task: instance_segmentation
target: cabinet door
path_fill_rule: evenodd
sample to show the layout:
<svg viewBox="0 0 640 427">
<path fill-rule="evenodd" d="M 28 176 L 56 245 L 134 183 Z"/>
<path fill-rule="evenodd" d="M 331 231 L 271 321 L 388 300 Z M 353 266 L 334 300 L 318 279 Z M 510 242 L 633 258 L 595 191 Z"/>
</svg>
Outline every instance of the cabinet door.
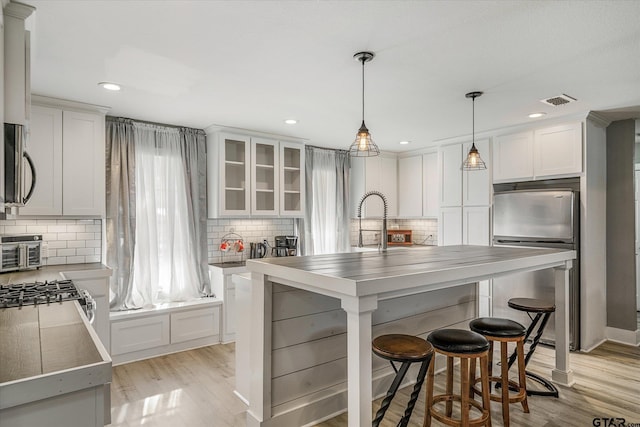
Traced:
<svg viewBox="0 0 640 427">
<path fill-rule="evenodd" d="M 250 156 L 251 150 L 249 137 L 236 135 L 221 134 L 219 139 L 220 147 L 220 163 L 219 198 L 220 214 L 227 216 L 246 216 L 250 214 Z"/>
<path fill-rule="evenodd" d="M 441 147 L 439 151 L 440 190 L 440 204 L 442 207 L 451 206 L 462 206 L 462 172 L 461 168 L 463 163 L 462 148 L 462 144 L 455 144 Z"/>
<path fill-rule="evenodd" d="M 439 242 L 440 246 L 456 245 L 460 245 L 463 243 L 462 222 L 462 207 L 446 207 L 440 209 L 440 215 L 438 223 L 439 231 Z"/>
<path fill-rule="evenodd" d="M 534 133 L 534 170 L 536 178 L 541 177 L 576 175 L 582 173 L 582 131 L 581 123 L 572 123 L 536 130 Z"/>
<path fill-rule="evenodd" d="M 365 159 L 365 193 L 373 190 L 381 192 L 385 197 L 387 201 L 387 216 L 392 217 L 397 216 L 398 211 L 397 184 L 397 160 L 395 157 L 378 156 L 374 157 L 369 157 Z M 367 199 L 362 209 L 362 214 L 363 218 L 382 218 L 384 211 L 383 201 L 379 197 L 373 196 Z"/>
<path fill-rule="evenodd" d="M 489 140 L 475 141 L 476 148 L 477 148 L 483 161 L 484 161 L 488 169 L 473 171 L 463 171 L 463 205 L 468 206 L 488 206 L 491 202 L 490 196 L 491 190 L 491 153 Z M 463 156 L 466 156 L 472 144 L 466 142 L 463 146 Z"/>
<path fill-rule="evenodd" d="M 279 142 L 280 162 L 280 216 L 304 216 L 305 206 L 305 155 L 304 146 L 300 144 L 284 142 Z"/>
<path fill-rule="evenodd" d="M 32 108 L 29 139 L 28 137 L 26 150 L 34 162 L 36 177 L 36 183 L 33 194 L 26 206 L 20 208 L 20 215 L 62 215 L 62 110 L 53 108 L 37 106 L 33 105 Z M 31 187 L 30 174 L 26 173 L 26 189 Z"/>
<path fill-rule="evenodd" d="M 63 187 L 62 202 L 64 215 L 80 215 L 105 216 L 105 122 L 104 115 L 98 114 L 63 111 L 63 124 L 62 177 Z"/>
<path fill-rule="evenodd" d="M 436 152 L 423 155 L 423 184 L 423 215 L 426 217 L 430 217 L 437 218 L 439 209 L 439 195 L 438 191 L 439 187 L 438 174 L 438 154 Z"/>
<path fill-rule="evenodd" d="M 532 155 L 533 157 L 533 133 L 529 131 L 528 132 L 499 136 L 494 139 L 493 150 L 493 181 L 497 182 L 530 180 L 534 177 Z"/>
<path fill-rule="evenodd" d="M 255 215 L 277 215 L 278 211 L 279 182 L 278 165 L 279 160 L 278 145 L 277 141 L 273 141 L 259 138 L 252 138 L 251 145 L 251 153 L 252 177 L 251 186 L 251 213 Z"/>
<path fill-rule="evenodd" d="M 423 214 L 423 186 L 425 185 L 423 171 L 423 160 L 422 156 L 416 156 L 398 159 L 398 215 L 401 217 L 421 217 Z"/>
<path fill-rule="evenodd" d="M 489 209 L 488 205 L 483 207 L 464 207 L 462 213 L 462 227 L 463 237 L 462 244 L 489 246 L 490 242 L 490 220 Z"/>
</svg>

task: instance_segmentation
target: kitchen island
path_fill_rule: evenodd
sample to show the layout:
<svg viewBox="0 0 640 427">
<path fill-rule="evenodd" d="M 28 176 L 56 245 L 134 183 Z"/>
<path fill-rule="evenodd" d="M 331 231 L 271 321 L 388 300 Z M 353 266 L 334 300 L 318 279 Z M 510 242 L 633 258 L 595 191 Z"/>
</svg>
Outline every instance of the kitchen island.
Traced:
<svg viewBox="0 0 640 427">
<path fill-rule="evenodd" d="M 334 416 L 348 408 L 349 427 L 371 425 L 374 385 L 377 394 L 383 392 L 372 373 L 371 339 L 373 335 L 371 322 L 381 310 L 391 317 L 395 310 L 405 310 L 405 306 L 426 305 L 449 299 L 449 306 L 439 305 L 424 315 L 412 311 L 394 320 L 398 333 L 416 330 L 406 325 L 426 319 L 434 324 L 433 328 L 441 327 L 437 322 L 462 310 L 470 304 L 467 294 L 456 295 L 448 293 L 469 288 L 469 284 L 505 274 L 551 268 L 556 270 L 556 366 L 552 373 L 553 380 L 560 385 L 571 386 L 573 381 L 569 363 L 568 294 L 568 272 L 576 255 L 575 251 L 543 249 L 467 246 L 450 246 L 405 250 L 396 250 L 383 253 L 368 252 L 252 260 L 246 263 L 251 275 L 251 301 L 249 341 L 250 349 L 250 374 L 248 426 L 304 425 Z M 347 386 L 338 376 L 327 383 L 326 378 L 336 375 L 335 361 L 321 356 L 330 353 L 337 357 L 333 349 L 346 346 Z M 306 327 L 301 316 L 290 315 L 286 333 L 280 330 L 286 326 L 279 321 L 284 311 L 299 311 L 303 309 L 308 313 L 321 313 L 323 321 L 316 317 Z M 313 344 L 341 329 L 340 320 L 345 318 L 346 336 L 341 341 L 336 333 L 334 343 L 325 342 L 313 348 Z M 448 323 L 461 327 L 468 317 L 468 312 Z M 298 393 L 284 397 L 279 390 L 299 387 Z M 289 299 L 287 305 L 279 294 L 306 293 Z M 311 387 L 317 381 L 324 381 L 331 386 L 315 390 Z M 297 351 L 298 341 L 305 341 L 306 350 Z M 318 360 L 316 364 L 301 364 L 306 358 Z M 290 381 L 281 372 L 293 370 Z M 376 336 L 389 329 L 377 326 Z M 296 342 L 290 338 L 296 334 L 301 336 Z M 378 325 L 384 325 L 386 321 L 383 316 Z M 347 394 L 346 406 L 343 398 Z"/>
</svg>

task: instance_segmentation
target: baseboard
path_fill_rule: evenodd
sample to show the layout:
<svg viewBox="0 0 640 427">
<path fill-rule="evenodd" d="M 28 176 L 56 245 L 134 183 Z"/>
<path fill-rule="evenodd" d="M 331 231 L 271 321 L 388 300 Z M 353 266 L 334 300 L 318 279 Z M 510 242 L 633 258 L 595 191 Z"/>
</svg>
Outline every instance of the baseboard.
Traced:
<svg viewBox="0 0 640 427">
<path fill-rule="evenodd" d="M 185 342 L 176 343 L 133 352 L 116 355 L 112 355 L 112 366 L 115 366 L 165 355 L 180 352 L 217 344 L 220 344 L 220 339 L 219 335 L 215 335 Z"/>
<path fill-rule="evenodd" d="M 634 330 L 636 331 L 619 329 L 619 328 L 606 327 L 605 333 L 606 333 L 607 340 L 623 344 L 634 346 L 640 345 L 640 330 Z"/>
<path fill-rule="evenodd" d="M 606 337 L 594 344 L 588 348 L 581 348 L 579 352 L 588 353 L 595 349 L 607 341 Z"/>
</svg>

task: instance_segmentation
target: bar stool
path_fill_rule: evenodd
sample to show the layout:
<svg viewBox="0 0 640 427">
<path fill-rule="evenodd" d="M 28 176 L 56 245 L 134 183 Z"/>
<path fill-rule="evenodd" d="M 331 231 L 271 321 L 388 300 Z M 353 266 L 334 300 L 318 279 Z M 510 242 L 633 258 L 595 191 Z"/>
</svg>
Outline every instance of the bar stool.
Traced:
<svg viewBox="0 0 640 427">
<path fill-rule="evenodd" d="M 545 328 L 552 313 L 556 311 L 554 303 L 532 298 L 513 298 L 508 301 L 508 306 L 516 310 L 525 311 L 532 321 L 526 332 L 525 338 L 525 342 L 528 340 L 538 325 L 537 331 L 531 342 L 525 358 L 525 367 L 529 362 L 543 334 Z M 560 397 L 558 390 L 549 380 L 529 371 L 525 371 L 526 377 L 530 378 L 544 387 L 548 391 L 534 390 L 528 389 L 526 394 L 533 395 Z M 509 368 L 513 364 L 516 358 L 516 353 L 514 352 L 509 359 Z M 534 318 L 531 313 L 536 313 Z"/>
<path fill-rule="evenodd" d="M 509 319 L 485 317 L 476 319 L 470 322 L 469 326 L 471 330 L 485 337 L 490 342 L 489 359 L 489 381 L 499 383 L 502 390 L 501 394 L 491 394 L 490 399 L 502 403 L 502 411 L 504 426 L 509 427 L 509 404 L 520 402 L 525 413 L 529 413 L 526 389 L 526 383 L 524 357 L 524 343 L 526 331 L 525 327 L 519 323 Z M 509 342 L 516 342 L 516 348 L 515 352 L 518 362 L 518 383 L 509 380 L 509 367 L 507 355 L 507 347 Z M 501 376 L 493 376 L 493 342 L 501 342 Z M 472 374 L 475 375 L 475 367 L 472 362 Z M 509 396 L 510 390 L 515 391 L 515 395 Z M 474 386 L 473 392 L 480 393 Z M 474 379 L 474 385 L 478 380 Z"/>
<path fill-rule="evenodd" d="M 489 342 L 481 335 L 467 330 L 453 329 L 440 329 L 431 333 L 427 338 L 432 345 L 436 353 L 444 354 L 447 358 L 446 386 L 445 394 L 433 395 L 435 362 L 430 365 L 427 378 L 426 402 L 425 415 L 423 427 L 430 427 L 432 418 L 451 426 L 486 426 L 491 427 L 490 402 L 490 394 L 488 378 L 488 358 Z M 476 358 L 480 360 L 482 391 L 482 406 L 474 399 L 470 383 L 469 360 L 475 362 Z M 455 356 L 460 359 L 460 394 L 453 394 L 453 369 Z M 452 418 L 453 401 L 460 402 L 460 419 Z M 445 402 L 445 414 L 435 407 L 439 402 Z M 475 409 L 480 412 L 480 416 L 470 419 L 470 412 Z"/>
<path fill-rule="evenodd" d="M 372 423 L 372 427 L 377 427 L 380 423 L 407 372 L 409 366 L 413 363 L 421 363 L 420 370 L 406 409 L 403 416 L 398 424 L 398 427 L 406 427 L 408 423 L 416 402 L 426 374 L 428 365 L 429 365 L 433 355 L 433 349 L 431 345 L 423 339 L 414 336 L 401 334 L 390 334 L 377 337 L 372 341 L 372 349 L 375 355 L 390 361 L 391 365 L 396 373 L 396 375 Z M 399 370 L 395 366 L 394 362 L 398 362 L 402 365 Z"/>
</svg>

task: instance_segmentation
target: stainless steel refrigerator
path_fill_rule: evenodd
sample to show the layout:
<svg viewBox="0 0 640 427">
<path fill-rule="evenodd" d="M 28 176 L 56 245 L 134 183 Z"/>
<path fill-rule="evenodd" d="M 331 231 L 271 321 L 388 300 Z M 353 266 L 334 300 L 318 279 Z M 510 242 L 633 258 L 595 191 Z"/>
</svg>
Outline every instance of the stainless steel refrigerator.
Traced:
<svg viewBox="0 0 640 427">
<path fill-rule="evenodd" d="M 569 292 L 570 350 L 579 349 L 580 328 L 579 225 L 579 192 L 571 189 L 528 189 L 494 193 L 493 216 L 493 246 L 544 247 L 578 250 L 578 256 L 569 272 L 570 287 Z M 534 272 L 515 274 L 494 279 L 492 299 L 493 307 L 493 316 L 510 318 L 528 326 L 531 321 L 525 313 L 509 308 L 507 303 L 510 298 L 517 297 L 539 298 L 554 302 L 554 269 L 547 269 Z M 555 332 L 555 315 L 552 315 L 540 342 L 553 345 Z"/>
</svg>

